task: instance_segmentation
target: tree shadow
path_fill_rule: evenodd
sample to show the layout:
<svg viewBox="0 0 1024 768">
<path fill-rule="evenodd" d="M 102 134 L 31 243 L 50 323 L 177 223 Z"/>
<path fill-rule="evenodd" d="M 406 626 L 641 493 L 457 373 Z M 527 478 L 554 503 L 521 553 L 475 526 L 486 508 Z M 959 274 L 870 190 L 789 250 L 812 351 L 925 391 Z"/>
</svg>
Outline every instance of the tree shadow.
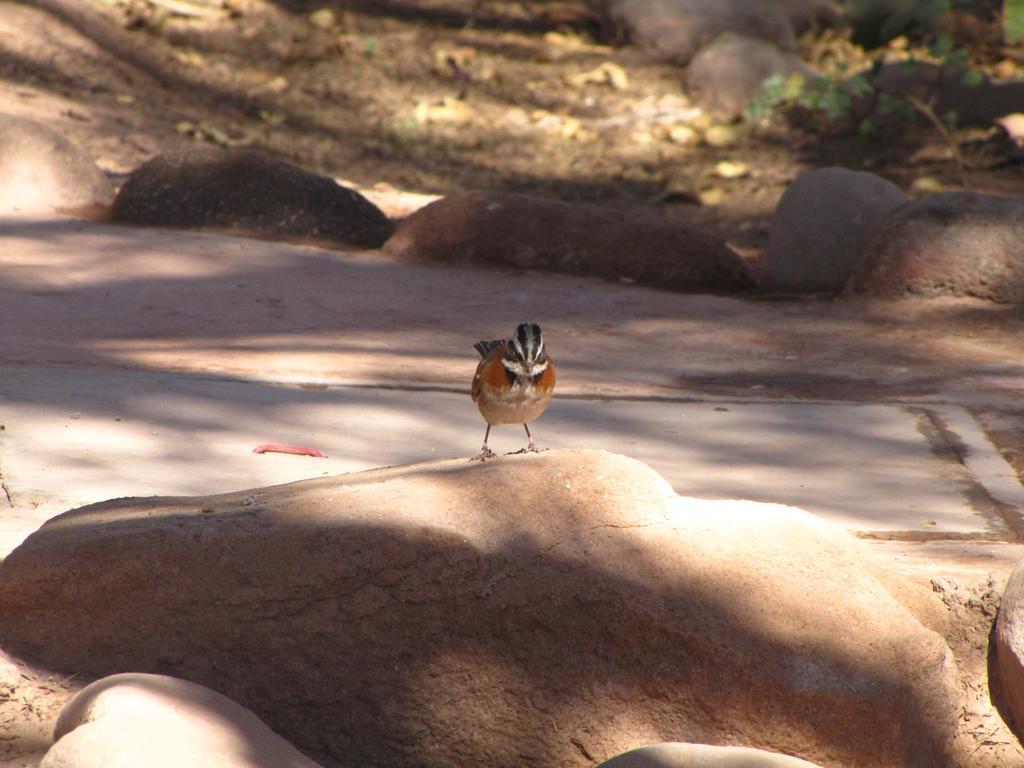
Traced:
<svg viewBox="0 0 1024 768">
<path fill-rule="evenodd" d="M 943 439 L 922 440 L 912 427 L 938 396 L 967 379 L 1013 393 L 1023 366 L 935 354 L 931 346 L 901 342 L 899 320 L 862 304 L 829 303 L 767 303 L 684 295 L 563 276 L 404 264 L 380 258 L 190 233 L 176 235 L 174 266 L 168 269 L 166 233 L 68 222 L 5 223 L 2 230 L 32 256 L 11 260 L 0 274 L 0 302 L 17 309 L 5 315 L 3 397 L 37 422 L 32 443 L 92 494 L 119 487 L 115 495 L 150 494 L 145 472 L 125 474 L 125 467 L 180 467 L 181 482 L 162 492 L 197 493 L 309 476 L 476 452 L 484 424 L 466 395 L 475 365 L 472 342 L 506 332 L 527 316 L 544 324 L 560 370 L 559 395 L 539 426 L 542 446 L 594 447 L 632 454 L 660 470 L 681 493 L 794 504 L 847 524 L 864 509 L 858 486 L 871 474 L 874 489 L 896 484 L 872 517 L 884 529 L 887 517 L 942 521 L 952 506 L 972 508 L 985 519 L 1000 520 L 998 505 L 977 495 L 976 483 L 951 451 L 933 460 L 921 456 Z M 247 452 L 267 442 L 309 444 L 331 454 L 331 462 L 294 465 L 294 474 L 261 476 L 253 469 L 274 464 Z M 1012 331 L 1024 320 L 1022 309 L 941 305 L 920 320 L 937 337 L 975 313 Z M 609 390 L 608 386 L 659 390 L 680 416 L 667 421 L 668 407 Z M 747 368 L 747 358 L 786 357 L 795 346 L 820 350 L 783 366 Z M 905 455 L 943 475 L 930 485 L 898 468 Z M 521 448 L 521 429 L 496 429 L 497 450 Z M 734 354 L 722 348 L 722 333 L 741 341 Z M 823 334 L 844 340 L 839 358 L 834 345 L 822 345 Z M 50 429 L 65 436 L 47 444 L 42 434 Z M 68 503 L 99 500 L 75 491 Z M 871 408 L 872 403 L 891 403 L 909 410 Z M 497 306 L 487 298 L 498 292 L 507 299 Z M 795 483 L 781 487 L 776 472 Z"/>
</svg>

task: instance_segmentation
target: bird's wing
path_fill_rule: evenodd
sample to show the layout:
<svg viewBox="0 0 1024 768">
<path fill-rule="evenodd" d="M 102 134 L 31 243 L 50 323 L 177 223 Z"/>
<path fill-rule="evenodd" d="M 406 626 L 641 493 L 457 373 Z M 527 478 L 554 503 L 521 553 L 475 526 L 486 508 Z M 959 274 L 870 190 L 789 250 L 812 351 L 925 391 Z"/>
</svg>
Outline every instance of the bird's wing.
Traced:
<svg viewBox="0 0 1024 768">
<path fill-rule="evenodd" d="M 502 355 L 505 343 L 503 340 L 496 342 L 479 342 L 475 347 L 479 349 L 480 345 L 487 344 L 498 344 L 495 346 L 491 347 L 484 357 L 478 364 L 471 387 L 471 396 L 474 402 L 478 399 L 481 393 L 482 380 L 485 370 L 489 364 Z"/>
</svg>

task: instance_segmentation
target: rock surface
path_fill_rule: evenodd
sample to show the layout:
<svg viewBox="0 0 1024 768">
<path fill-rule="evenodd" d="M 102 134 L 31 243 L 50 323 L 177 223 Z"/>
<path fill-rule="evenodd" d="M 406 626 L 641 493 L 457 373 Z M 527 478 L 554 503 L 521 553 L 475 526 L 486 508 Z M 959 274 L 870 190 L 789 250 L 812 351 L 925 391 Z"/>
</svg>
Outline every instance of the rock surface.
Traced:
<svg viewBox="0 0 1024 768">
<path fill-rule="evenodd" d="M 877 229 L 888 214 L 908 200 L 907 196 L 891 182 L 873 174 L 833 167 L 813 170 L 803 174 L 786 189 L 775 210 L 767 249 L 758 277 L 763 291 L 788 293 L 839 293 L 865 259 L 866 249 Z"/>
<path fill-rule="evenodd" d="M 893 579 L 851 536 L 795 508 L 680 498 L 650 468 L 624 457 L 593 451 L 564 451 L 502 458 L 484 465 L 458 460 L 397 467 L 212 497 L 118 500 L 74 510 L 46 523 L 0 565 L 0 640 L 4 646 L 56 669 L 100 675 L 129 670 L 171 673 L 210 686 L 253 710 L 304 751 L 335 763 L 403 766 L 510 765 L 528 757 L 539 764 L 580 766 L 646 743 L 675 739 L 735 742 L 794 754 L 830 766 L 945 766 L 957 716 L 955 671 L 945 642 L 918 622 L 900 600 L 922 593 Z"/>
<path fill-rule="evenodd" d="M 894 209 L 878 229 L 868 248 L 860 271 L 851 280 L 848 291 L 872 296 L 895 297 L 907 295 L 972 297 L 1007 303 L 1024 303 L 1024 202 L 1014 199 L 962 192 L 951 192 L 929 196 Z"/>
<path fill-rule="evenodd" d="M 713 746 L 709 745 L 666 742 L 635 749 L 617 756 L 600 764 L 597 768 L 819 768 L 813 764 L 798 758 L 751 748 Z"/>
<path fill-rule="evenodd" d="M 114 196 L 114 187 L 88 153 L 74 144 L 58 132 L 33 120 L 0 114 L 0 213 L 34 213 L 59 211 L 94 213 L 109 206 Z"/>
<path fill-rule="evenodd" d="M 160 154 L 132 172 L 119 191 L 113 205 L 112 216 L 115 221 L 150 226 L 179 227 L 209 227 L 243 231 L 266 236 L 293 237 L 370 248 L 380 247 L 395 228 L 389 218 L 362 195 L 327 178 L 249 150 L 226 150 L 204 148 Z"/>
<path fill-rule="evenodd" d="M 1024 112 L 1024 82 L 998 82 L 983 77 L 975 84 L 964 78 L 967 72 L 924 62 L 883 64 L 877 72 L 870 70 L 861 73 L 869 78 L 878 91 L 901 97 L 913 97 L 929 105 L 940 118 L 955 111 L 957 125 L 988 128 L 997 118 L 1014 113 Z M 869 108 L 869 102 L 859 100 L 854 110 L 862 112 Z M 889 118 L 876 112 L 873 117 L 883 121 Z"/>
<path fill-rule="evenodd" d="M 730 120 L 744 115 L 750 102 L 763 93 L 763 81 L 776 74 L 787 77 L 800 72 L 808 83 L 818 78 L 818 73 L 794 54 L 782 51 L 774 44 L 761 40 L 740 35 L 728 35 L 720 38 L 701 49 L 692 60 L 685 73 L 685 87 L 689 95 L 719 120 Z"/>
<path fill-rule="evenodd" d="M 1024 561 L 1016 567 L 1003 591 L 995 628 L 995 647 L 1000 689 L 1011 717 L 1006 719 L 1015 723 L 1018 739 L 1024 732 L 1024 690 Z"/>
<path fill-rule="evenodd" d="M 798 36 L 809 30 L 818 30 L 841 26 L 843 22 L 843 15 L 842 10 L 833 0 L 774 0 L 789 22 L 794 32 Z"/>
<path fill-rule="evenodd" d="M 55 743 L 42 760 L 39 768 L 183 768 L 319 768 L 316 764 L 271 730 L 253 713 L 217 692 L 188 681 L 161 675 L 123 673 L 98 680 L 79 692 L 62 710 L 54 734 Z"/>
<path fill-rule="evenodd" d="M 785 49 L 793 49 L 795 45 L 793 29 L 774 0 L 760 0 L 754 3 L 747 0 L 592 0 L 606 38 L 616 42 L 628 43 L 650 52 L 659 58 L 685 65 L 703 47 L 726 31 L 775 42 Z"/>
<path fill-rule="evenodd" d="M 601 277 L 612 280 L 624 279 L 683 292 L 732 293 L 748 291 L 754 284 L 742 260 L 722 243 L 694 227 L 687 228 L 640 209 L 626 211 L 587 204 L 571 204 L 525 195 L 488 192 L 473 192 L 448 196 L 417 211 L 403 222 L 383 249 L 385 253 L 409 260 L 484 264 Z"/>
</svg>

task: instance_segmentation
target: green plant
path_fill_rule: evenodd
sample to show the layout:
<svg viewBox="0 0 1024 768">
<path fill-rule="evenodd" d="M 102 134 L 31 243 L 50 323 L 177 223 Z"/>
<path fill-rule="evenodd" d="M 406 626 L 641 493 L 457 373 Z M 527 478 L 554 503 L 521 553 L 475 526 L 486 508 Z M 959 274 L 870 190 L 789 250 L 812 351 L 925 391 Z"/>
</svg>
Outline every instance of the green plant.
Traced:
<svg viewBox="0 0 1024 768">
<path fill-rule="evenodd" d="M 892 93 L 878 89 L 872 79 L 883 63 L 878 59 L 867 74 L 845 75 L 845 67 L 839 66 L 835 74 L 808 81 L 802 74 L 796 73 L 788 77 L 776 73 L 762 83 L 762 93 L 748 105 L 748 116 L 756 123 L 798 105 L 833 122 L 855 119 L 853 108 L 858 99 L 861 105 L 857 128 L 862 134 L 870 136 L 880 133 L 880 120 L 911 122 L 918 114 L 934 127 L 948 147 L 964 189 L 970 186 L 955 134 L 959 117 L 954 109 L 938 114 L 935 107 L 943 82 L 950 77 L 959 77 L 966 85 L 979 85 L 984 78 L 981 72 L 968 66 L 968 54 L 965 50 L 953 48 L 951 37 L 939 35 L 929 48 L 929 54 L 938 60 L 938 70 L 929 93 L 923 98 L 912 93 Z M 925 62 L 913 57 L 900 64 L 910 74 Z"/>
<path fill-rule="evenodd" d="M 1016 44 L 1024 40 L 1024 0 L 1005 0 L 1003 11 L 1003 25 L 1004 37 L 1009 44 Z"/>
<path fill-rule="evenodd" d="M 787 107 L 798 105 L 816 113 L 821 113 L 831 120 L 837 120 L 849 114 L 854 98 L 871 92 L 872 87 L 866 78 L 861 75 L 855 75 L 848 78 L 825 76 L 808 81 L 802 73 L 794 73 L 787 78 L 778 73 L 763 81 L 761 95 L 753 100 L 748 107 L 749 116 L 755 121 L 769 117 Z"/>
</svg>

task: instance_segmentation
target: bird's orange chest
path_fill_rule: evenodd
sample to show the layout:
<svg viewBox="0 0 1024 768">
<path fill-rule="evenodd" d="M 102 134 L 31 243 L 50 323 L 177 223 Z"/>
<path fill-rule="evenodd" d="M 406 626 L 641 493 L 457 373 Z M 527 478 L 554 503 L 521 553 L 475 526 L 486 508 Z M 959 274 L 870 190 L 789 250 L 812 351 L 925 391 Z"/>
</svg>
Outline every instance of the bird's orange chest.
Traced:
<svg viewBox="0 0 1024 768">
<path fill-rule="evenodd" d="M 493 351 L 479 363 L 473 385 L 473 396 L 476 400 L 484 390 L 494 394 L 515 390 L 523 388 L 516 384 L 514 378 L 501 362 L 505 354 L 505 345 Z M 550 392 L 554 389 L 556 375 L 553 361 L 549 358 L 547 367 L 536 382 L 525 387 L 537 395 L 542 395 Z"/>
</svg>

